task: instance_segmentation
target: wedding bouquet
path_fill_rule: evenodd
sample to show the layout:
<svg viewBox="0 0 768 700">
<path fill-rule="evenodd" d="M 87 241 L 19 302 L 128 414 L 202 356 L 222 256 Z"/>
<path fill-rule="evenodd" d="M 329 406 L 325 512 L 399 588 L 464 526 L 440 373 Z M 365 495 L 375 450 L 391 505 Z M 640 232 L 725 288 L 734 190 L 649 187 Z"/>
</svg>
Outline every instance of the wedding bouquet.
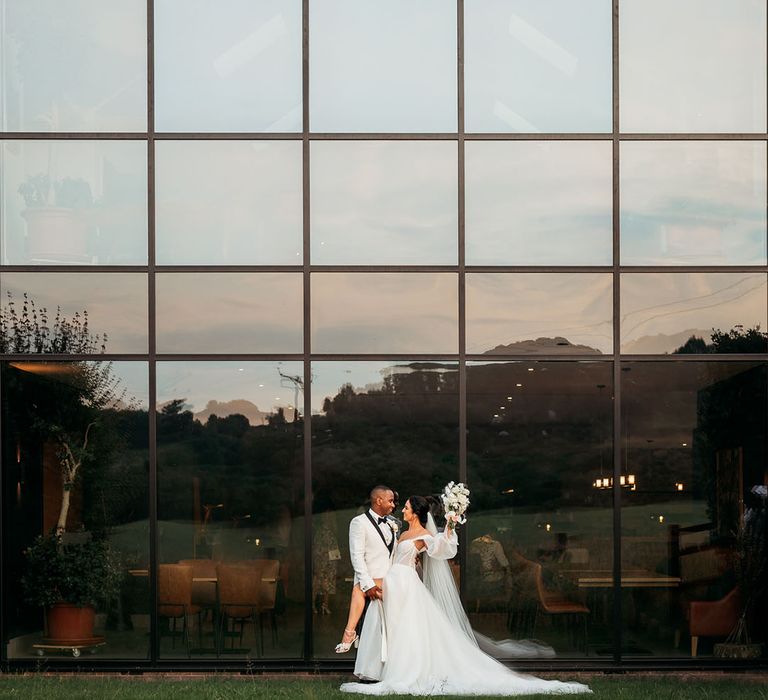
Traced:
<svg viewBox="0 0 768 700">
<path fill-rule="evenodd" d="M 470 503 L 469 496 L 470 492 L 465 484 L 451 481 L 445 487 L 441 496 L 445 512 L 445 517 L 448 525 L 451 529 L 455 528 L 458 524 L 465 524 L 467 521 L 465 514 Z"/>
</svg>

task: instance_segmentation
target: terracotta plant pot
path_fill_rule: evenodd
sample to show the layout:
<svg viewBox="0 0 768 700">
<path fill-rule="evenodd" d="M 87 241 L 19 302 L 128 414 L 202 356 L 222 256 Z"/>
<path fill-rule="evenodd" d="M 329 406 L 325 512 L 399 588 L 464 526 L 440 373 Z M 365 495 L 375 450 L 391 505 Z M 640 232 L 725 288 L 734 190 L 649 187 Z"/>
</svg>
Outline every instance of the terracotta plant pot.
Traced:
<svg viewBox="0 0 768 700">
<path fill-rule="evenodd" d="M 67 603 L 58 603 L 47 609 L 47 636 L 48 640 L 75 642 L 79 640 L 87 640 L 93 638 L 95 611 L 92 606 L 78 606 Z"/>
<path fill-rule="evenodd" d="M 32 262 L 58 262 L 85 263 L 89 262 L 88 247 L 89 227 L 86 214 L 83 210 L 58 207 L 27 208 L 21 213 L 27 223 L 27 252 Z"/>
</svg>

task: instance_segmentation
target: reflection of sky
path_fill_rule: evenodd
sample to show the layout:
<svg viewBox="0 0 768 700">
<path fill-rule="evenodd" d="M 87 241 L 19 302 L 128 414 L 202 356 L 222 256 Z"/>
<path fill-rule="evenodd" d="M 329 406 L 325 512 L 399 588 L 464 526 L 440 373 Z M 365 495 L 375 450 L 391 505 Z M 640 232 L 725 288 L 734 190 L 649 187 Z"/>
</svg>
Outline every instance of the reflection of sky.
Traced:
<svg viewBox="0 0 768 700">
<path fill-rule="evenodd" d="M 611 131 L 611 65 L 612 3 L 608 0 L 546 0 L 475 0 L 465 3 L 465 48 L 466 130 L 472 132 L 606 132 Z"/>
<path fill-rule="evenodd" d="M 655 274 L 625 273 L 621 280 L 621 321 L 622 353 L 671 352 L 683 345 L 692 331 L 709 342 L 712 328 L 728 331 L 735 325 L 742 324 L 745 329 L 759 324 L 762 328 L 766 328 L 766 274 L 719 273 Z"/>
<path fill-rule="evenodd" d="M 382 388 L 385 377 L 400 373 L 409 373 L 416 371 L 408 366 L 409 360 L 397 361 L 321 361 L 312 363 L 312 414 L 321 413 L 325 399 L 335 397 L 338 393 L 340 388 L 346 384 L 351 384 L 357 393 L 364 393 Z M 418 371 L 444 371 L 443 367 L 451 367 L 455 370 L 458 366 L 448 363 L 440 363 L 440 368 L 425 370 L 422 365 Z"/>
<path fill-rule="evenodd" d="M 318 273 L 312 275 L 312 350 L 316 353 L 354 352 L 409 353 L 452 353 L 458 351 L 458 275 L 451 273 Z"/>
<path fill-rule="evenodd" d="M 302 275 L 298 273 L 161 273 L 156 276 L 157 298 L 157 350 L 163 353 L 194 353 L 217 352 L 242 353 L 299 353 L 303 351 L 302 338 L 303 319 Z"/>
<path fill-rule="evenodd" d="M 21 313 L 22 298 L 25 291 L 38 308 L 46 307 L 48 311 L 49 327 L 53 326 L 57 306 L 61 307 L 62 315 L 71 321 L 76 312 L 81 314 L 87 309 L 90 332 L 97 334 L 107 333 L 106 352 L 111 353 L 147 353 L 147 286 L 146 275 L 141 273 L 14 273 L 2 272 L 0 276 L 0 293 L 3 307 L 7 304 L 6 292 L 12 292 L 17 312 Z"/>
<path fill-rule="evenodd" d="M 1 0 L 0 47 L 4 60 L 0 62 L 0 131 L 58 131 L 63 132 L 94 131 L 144 131 L 146 127 L 146 2 L 142 0 L 107 2 L 103 0 L 35 0 L 11 1 Z"/>
<path fill-rule="evenodd" d="M 570 264 L 603 265 L 612 263 L 612 143 L 605 141 L 550 141 L 546 142 L 467 142 L 466 147 L 466 229 L 467 263 L 481 265 L 503 264 L 520 265 Z"/>
<path fill-rule="evenodd" d="M 163 264 L 302 264 L 302 145 L 300 141 L 221 141 L 211 142 L 189 141 L 159 141 L 156 145 L 156 182 L 158 263 Z"/>
<path fill-rule="evenodd" d="M 625 142 L 621 144 L 621 206 L 622 262 L 626 264 L 649 265 L 672 264 L 747 264 L 764 265 L 766 261 L 766 142 L 689 142 Z"/>
<path fill-rule="evenodd" d="M 301 130 L 301 0 L 228 0 L 225 5 L 215 0 L 156 0 L 155 5 L 155 70 L 156 126 L 159 131 L 264 131 L 293 132 Z"/>
<path fill-rule="evenodd" d="M 93 198 L 93 207 L 85 210 L 97 234 L 90 251 L 91 262 L 102 264 L 147 264 L 147 145 L 138 141 L 102 141 L 68 140 L 26 141 L 2 141 L 0 172 L 0 237 L 2 241 L 2 262 L 6 264 L 24 264 L 29 262 L 25 246 L 26 224 L 22 216 L 26 204 L 18 189 L 30 177 L 45 175 L 55 184 L 66 178 L 86 181 Z M 55 204 L 51 187 L 49 206 Z M 58 261 L 45 261 L 52 265 Z"/>
<path fill-rule="evenodd" d="M 584 345 L 610 354 L 612 346 L 612 279 L 610 274 L 541 274 L 469 273 L 466 277 L 466 325 L 468 353 L 483 353 L 499 345 L 540 338 L 564 337 L 573 344 Z"/>
<path fill-rule="evenodd" d="M 620 14 L 620 76 L 621 130 L 627 132 L 763 132 L 766 128 L 766 6 L 764 0 L 742 0 L 735 2 L 718 0 L 622 0 Z"/>
<path fill-rule="evenodd" d="M 251 401 L 261 412 L 275 412 L 279 406 L 286 409 L 294 404 L 295 396 L 294 384 L 287 379 L 281 377 L 280 372 L 290 377 L 303 377 L 303 363 L 292 361 L 249 362 L 243 361 L 191 362 L 157 362 L 157 404 L 161 405 L 175 399 L 185 399 L 185 404 L 194 413 L 202 412 L 209 401 L 226 402 L 240 400 Z M 303 400 L 301 390 L 298 395 L 299 409 L 303 410 Z"/>
<path fill-rule="evenodd" d="M 387 0 L 324 0 L 310 3 L 310 125 L 313 132 L 452 132 L 457 130 L 456 45 L 456 6 L 454 0 Z"/>
<path fill-rule="evenodd" d="M 382 142 L 372 141 L 330 142 L 312 142 L 310 163 L 311 169 L 312 264 L 457 264 L 457 147 L 455 142 L 437 141 Z"/>
</svg>

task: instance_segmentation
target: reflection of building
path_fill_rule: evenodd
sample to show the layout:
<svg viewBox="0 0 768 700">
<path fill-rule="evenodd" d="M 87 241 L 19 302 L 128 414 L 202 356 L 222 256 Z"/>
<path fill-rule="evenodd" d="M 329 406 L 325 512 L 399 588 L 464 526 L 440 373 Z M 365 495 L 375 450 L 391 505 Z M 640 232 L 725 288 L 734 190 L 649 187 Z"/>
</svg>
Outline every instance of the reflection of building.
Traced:
<svg viewBox="0 0 768 700">
<path fill-rule="evenodd" d="M 757 3 L 726 7 L 714 28 L 693 1 L 621 3 L 617 26 L 607 3 L 558 3 L 557 18 L 541 7 L 523 19 L 541 41 L 509 41 L 509 11 L 524 15 L 523 3 L 462 3 L 466 22 L 456 24 L 456 3 L 361 3 L 354 22 L 338 2 L 199 3 L 177 32 L 179 0 L 154 3 L 154 22 L 146 22 L 144 2 L 102 3 L 64 3 L 3 3 L 0 138 L 0 309 L 3 606 L 1 663 L 27 663 L 42 632 L 41 611 L 28 602 L 22 581 L 25 547 L 55 525 L 67 492 L 69 541 L 105 538 L 120 556 L 121 594 L 99 604 L 96 621 L 108 644 L 88 662 L 150 665 L 159 662 L 313 667 L 331 660 L 350 581 L 344 529 L 374 482 L 390 483 L 401 495 L 436 491 L 449 479 L 468 480 L 474 495 L 467 540 L 493 536 L 495 561 L 509 564 L 485 594 L 469 551 L 454 567 L 481 631 L 500 636 L 537 633 L 569 667 L 589 659 L 655 660 L 671 665 L 689 653 L 688 605 L 729 594 L 728 561 L 750 487 L 766 482 L 766 341 L 766 178 L 765 22 Z M 313 516 L 318 513 L 340 548 L 328 547 L 323 602 L 334 615 L 310 615 Z M 77 379 L 106 365 L 119 396 L 109 405 L 79 401 Z M 219 581 L 253 582 L 245 615 L 232 614 L 220 635 Z M 61 479 L 64 428 L 83 463 L 72 485 Z M 186 573 L 193 570 L 188 601 L 163 600 L 160 583 Z M 695 75 L 705 57 L 723 76 L 671 85 L 675 75 Z M 579 619 L 555 624 L 553 598 Z M 698 645 L 700 665 L 712 662 L 711 638 Z M 742 52 L 708 38 L 735 37 Z M 636 489 L 621 489 L 621 476 L 635 475 Z M 678 51 L 682 33 L 692 48 Z"/>
</svg>

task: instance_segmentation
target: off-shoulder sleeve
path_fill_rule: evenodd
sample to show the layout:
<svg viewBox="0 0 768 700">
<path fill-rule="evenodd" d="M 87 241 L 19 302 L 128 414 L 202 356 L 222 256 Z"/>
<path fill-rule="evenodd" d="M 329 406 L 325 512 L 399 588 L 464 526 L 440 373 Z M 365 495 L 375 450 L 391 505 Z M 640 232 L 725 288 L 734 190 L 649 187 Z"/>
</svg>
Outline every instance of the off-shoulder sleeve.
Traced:
<svg viewBox="0 0 768 700">
<path fill-rule="evenodd" d="M 451 559 L 457 554 L 458 540 L 456 533 L 452 529 L 447 532 L 440 532 L 433 536 L 427 536 L 423 537 L 426 547 L 427 554 L 434 559 Z"/>
</svg>

